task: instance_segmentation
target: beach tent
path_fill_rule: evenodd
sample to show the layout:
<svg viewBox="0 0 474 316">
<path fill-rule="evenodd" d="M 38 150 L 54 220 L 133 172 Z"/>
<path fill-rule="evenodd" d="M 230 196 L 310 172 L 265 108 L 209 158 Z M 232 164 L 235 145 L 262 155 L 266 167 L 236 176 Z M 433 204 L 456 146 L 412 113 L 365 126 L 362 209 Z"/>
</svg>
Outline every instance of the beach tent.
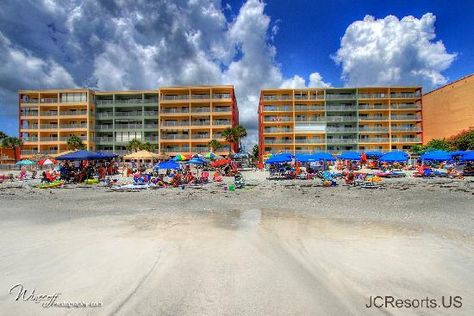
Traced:
<svg viewBox="0 0 474 316">
<path fill-rule="evenodd" d="M 422 160 L 433 161 L 446 161 L 451 160 L 451 156 L 448 152 L 441 150 L 437 150 L 433 151 L 430 151 L 420 156 L 421 161 Z"/>
<path fill-rule="evenodd" d="M 163 159 L 163 155 L 158 154 L 150 152 L 145 150 L 141 150 L 124 156 L 123 159 L 130 160 L 146 160 L 159 159 Z"/>
<path fill-rule="evenodd" d="M 321 152 L 316 152 L 310 155 L 318 161 L 333 161 L 337 160 L 330 154 L 331 153 L 325 152 L 319 151 Z"/>
<path fill-rule="evenodd" d="M 378 151 L 369 151 L 365 152 L 365 153 L 367 157 L 367 158 L 372 159 L 377 159 L 384 155 L 382 152 Z"/>
<path fill-rule="evenodd" d="M 394 151 L 385 154 L 380 157 L 379 160 L 381 162 L 406 162 L 409 158 L 408 154 L 404 152 L 400 151 Z"/>
<path fill-rule="evenodd" d="M 360 160 L 361 158 L 360 154 L 356 152 L 352 151 L 347 151 L 338 156 L 339 159 L 346 160 Z"/>
<path fill-rule="evenodd" d="M 17 162 L 16 161 L 16 165 L 23 166 L 34 165 L 35 163 L 35 162 L 31 160 L 25 159 L 26 160 L 21 160 Z"/>
<path fill-rule="evenodd" d="M 56 156 L 56 160 L 66 160 L 73 161 L 92 160 L 100 160 L 107 159 L 104 156 L 98 153 L 90 151 L 84 150 L 80 150 L 78 151 L 77 151 L 61 155 L 57 157 Z"/>
<path fill-rule="evenodd" d="M 173 160 L 167 160 L 169 161 L 162 162 L 155 165 L 154 168 L 155 170 L 162 169 L 168 169 L 177 170 L 181 169 L 181 165 L 175 161 Z"/>
<path fill-rule="evenodd" d="M 461 158 L 461 161 L 474 161 L 474 151 L 469 151 L 465 152 Z"/>
</svg>

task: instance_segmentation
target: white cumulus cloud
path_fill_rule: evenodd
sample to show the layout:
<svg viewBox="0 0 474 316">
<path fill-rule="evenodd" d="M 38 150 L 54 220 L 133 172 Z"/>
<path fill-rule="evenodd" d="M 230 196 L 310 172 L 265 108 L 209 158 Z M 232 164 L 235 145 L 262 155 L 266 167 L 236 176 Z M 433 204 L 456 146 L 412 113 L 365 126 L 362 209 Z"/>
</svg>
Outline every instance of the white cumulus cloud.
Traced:
<svg viewBox="0 0 474 316">
<path fill-rule="evenodd" d="M 420 84 L 430 87 L 446 83 L 448 79 L 441 74 L 454 62 L 456 54 L 448 53 L 442 41 L 436 41 L 435 26 L 436 17 L 430 12 L 418 19 L 412 16 L 407 16 L 400 19 L 391 15 L 381 19 L 376 19 L 368 14 L 363 21 L 355 21 L 347 28 L 341 40 L 341 45 L 333 58 L 336 62 L 342 66 L 342 77 L 348 85 L 354 86 L 373 85 L 393 85 Z"/>
</svg>

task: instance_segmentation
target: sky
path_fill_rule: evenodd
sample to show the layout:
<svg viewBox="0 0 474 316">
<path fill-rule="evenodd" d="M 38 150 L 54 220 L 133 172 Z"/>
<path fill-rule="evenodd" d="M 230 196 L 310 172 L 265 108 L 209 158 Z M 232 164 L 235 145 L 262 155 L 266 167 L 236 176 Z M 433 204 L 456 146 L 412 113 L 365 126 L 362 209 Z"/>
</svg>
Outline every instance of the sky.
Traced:
<svg viewBox="0 0 474 316">
<path fill-rule="evenodd" d="M 245 143 L 249 146 L 257 140 L 257 110 L 260 89 L 282 87 L 328 87 L 390 85 L 420 85 L 427 91 L 474 72 L 474 1 L 412 0 L 385 1 L 375 0 L 296 0 L 288 1 L 266 0 L 150 0 L 2 0 L 0 15 L 0 129 L 12 135 L 18 135 L 18 121 L 17 90 L 24 89 L 86 87 L 99 90 L 153 89 L 169 85 L 234 84 L 242 123 L 248 129 L 249 135 Z"/>
</svg>

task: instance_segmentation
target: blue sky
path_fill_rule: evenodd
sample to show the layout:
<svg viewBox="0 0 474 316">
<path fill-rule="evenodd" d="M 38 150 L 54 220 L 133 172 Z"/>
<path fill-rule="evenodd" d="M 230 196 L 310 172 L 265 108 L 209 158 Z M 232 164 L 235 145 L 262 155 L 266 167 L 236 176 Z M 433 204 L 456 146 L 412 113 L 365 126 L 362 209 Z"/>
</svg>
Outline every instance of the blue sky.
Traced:
<svg viewBox="0 0 474 316">
<path fill-rule="evenodd" d="M 173 0 L 136 1 L 132 0 L 3 0 L 0 14 L 0 117 L 3 131 L 15 135 L 18 127 L 17 89 L 88 87 L 99 90 L 122 89 L 153 89 L 168 85 L 207 84 L 234 84 L 236 91 L 242 123 L 249 131 L 248 143 L 256 141 L 258 96 L 260 89 L 271 87 L 304 87 L 386 85 L 422 85 L 426 91 L 473 72 L 474 67 L 474 1 L 404 1 L 295 0 L 291 1 L 262 0 Z"/>
</svg>

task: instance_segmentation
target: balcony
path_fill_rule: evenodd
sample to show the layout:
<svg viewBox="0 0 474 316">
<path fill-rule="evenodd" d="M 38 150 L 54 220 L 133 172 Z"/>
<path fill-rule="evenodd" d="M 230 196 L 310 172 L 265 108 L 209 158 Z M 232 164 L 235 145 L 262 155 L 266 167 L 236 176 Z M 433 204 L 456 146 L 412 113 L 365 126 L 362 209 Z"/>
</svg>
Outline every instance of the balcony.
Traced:
<svg viewBox="0 0 474 316">
<path fill-rule="evenodd" d="M 279 112 L 277 111 L 283 112 L 281 111 L 286 112 L 291 111 L 293 110 L 289 107 L 285 106 L 264 106 L 264 107 L 263 111 L 266 112 Z"/>
<path fill-rule="evenodd" d="M 292 144 L 293 142 L 293 140 L 291 139 L 264 139 L 264 143 L 267 144 Z"/>
<path fill-rule="evenodd" d="M 21 155 L 33 155 L 38 154 L 39 151 L 37 150 L 21 150 Z"/>
<path fill-rule="evenodd" d="M 414 127 L 392 126 L 391 128 L 392 132 L 421 132 L 421 128 L 419 127 Z"/>
<path fill-rule="evenodd" d="M 325 139 L 321 138 L 308 138 L 304 139 L 300 138 L 296 138 L 295 141 L 296 144 L 323 144 L 325 143 Z"/>
<path fill-rule="evenodd" d="M 326 119 L 327 122 L 353 122 L 357 121 L 357 117 L 355 116 L 328 116 Z"/>
<path fill-rule="evenodd" d="M 360 127 L 359 130 L 359 132 L 383 132 L 388 133 L 389 129 L 388 127 Z"/>
<path fill-rule="evenodd" d="M 210 99 L 210 95 L 208 94 L 192 94 L 191 96 L 191 100 L 208 100 Z"/>
<path fill-rule="evenodd" d="M 210 134 L 192 134 L 191 137 L 191 139 L 208 139 L 210 138 Z"/>
<path fill-rule="evenodd" d="M 60 124 L 60 128 L 63 129 L 83 129 L 87 128 L 87 124 Z"/>
<path fill-rule="evenodd" d="M 114 116 L 113 112 L 97 112 L 96 115 L 97 118 L 112 118 Z"/>
<path fill-rule="evenodd" d="M 143 114 L 146 117 L 158 117 L 159 113 L 158 111 L 144 111 Z"/>
<path fill-rule="evenodd" d="M 328 144 L 355 144 L 357 143 L 357 139 L 353 139 L 335 138 L 328 138 L 327 141 Z"/>
<path fill-rule="evenodd" d="M 161 111 L 162 114 L 178 114 L 189 113 L 189 109 L 187 108 L 163 108 Z"/>
<path fill-rule="evenodd" d="M 384 121 L 388 120 L 388 116 L 359 116 L 360 121 Z"/>
<path fill-rule="evenodd" d="M 329 100 L 355 100 L 355 97 L 357 97 L 353 94 L 326 94 L 326 99 Z"/>
<path fill-rule="evenodd" d="M 111 125 L 96 125 L 96 129 L 99 130 L 113 130 L 114 128 L 114 126 L 110 124 Z"/>
<path fill-rule="evenodd" d="M 56 142 L 60 139 L 57 137 L 40 137 L 41 142 Z"/>
<path fill-rule="evenodd" d="M 96 137 L 95 140 L 96 142 L 101 143 L 110 143 L 114 142 L 114 137 Z"/>
<path fill-rule="evenodd" d="M 357 128 L 341 127 L 328 127 L 327 130 L 328 133 L 353 133 L 357 132 Z"/>
<path fill-rule="evenodd" d="M 311 117 L 297 117 L 295 118 L 295 122 L 321 122 L 325 121 L 325 117 L 321 116 L 315 116 Z"/>
<path fill-rule="evenodd" d="M 414 121 L 421 120 L 421 116 L 417 115 L 392 115 L 391 120 L 403 120 Z"/>
<path fill-rule="evenodd" d="M 264 117 L 264 122 L 268 123 L 279 122 L 289 122 L 293 121 L 293 118 L 291 117 Z"/>
<path fill-rule="evenodd" d="M 232 111 L 231 107 L 214 107 L 213 110 L 213 112 L 230 112 Z"/>
<path fill-rule="evenodd" d="M 34 104 L 39 103 L 39 99 L 25 99 L 20 101 L 21 103 L 30 104 Z"/>
<path fill-rule="evenodd" d="M 356 107 L 355 106 L 339 105 L 329 105 L 326 107 L 326 111 L 356 111 Z"/>
<path fill-rule="evenodd" d="M 209 152 L 210 150 L 210 148 L 206 146 L 200 146 L 198 147 L 191 147 L 191 152 L 196 153 L 202 153 Z"/>
<path fill-rule="evenodd" d="M 210 121 L 206 120 L 207 121 L 192 121 L 190 125 L 193 126 L 208 126 L 210 125 Z"/>
<path fill-rule="evenodd" d="M 56 111 L 41 111 L 40 114 L 40 116 L 57 116 L 58 114 L 58 112 Z"/>
<path fill-rule="evenodd" d="M 40 129 L 58 129 L 58 126 L 60 125 L 54 124 L 40 124 Z"/>
<path fill-rule="evenodd" d="M 62 116 L 82 116 L 87 115 L 87 110 L 77 110 L 75 111 L 61 111 L 58 113 Z"/>
<path fill-rule="evenodd" d="M 208 107 L 192 107 L 191 109 L 191 113 L 208 113 L 210 112 L 210 108 Z"/>
<path fill-rule="evenodd" d="M 291 100 L 291 96 L 287 95 L 267 95 L 262 98 L 266 101 L 273 101 L 271 100 L 278 101 Z"/>
<path fill-rule="evenodd" d="M 391 107 L 394 110 L 402 110 L 406 109 L 409 110 L 414 109 L 412 110 L 417 110 L 421 109 L 421 106 L 418 104 L 408 104 L 401 103 L 397 104 L 392 104 Z"/>
<path fill-rule="evenodd" d="M 388 105 L 384 105 L 366 104 L 359 104 L 359 110 L 388 110 Z"/>
<path fill-rule="evenodd" d="M 391 93 L 390 97 L 393 98 L 401 98 L 405 99 L 412 98 L 420 98 L 420 94 L 418 93 Z"/>
<path fill-rule="evenodd" d="M 40 101 L 40 103 L 58 103 L 58 99 L 56 98 L 41 98 Z"/>
<path fill-rule="evenodd" d="M 213 125 L 221 126 L 226 125 L 231 125 L 231 121 L 227 120 L 214 120 L 212 124 Z"/>
<path fill-rule="evenodd" d="M 158 136 L 145 136 L 144 139 L 145 142 L 158 142 L 159 139 Z"/>
<path fill-rule="evenodd" d="M 135 130 L 139 130 L 143 128 L 143 125 L 141 124 L 115 124 L 115 129 L 120 129 Z"/>
<path fill-rule="evenodd" d="M 169 127 L 178 126 L 188 126 L 190 125 L 189 121 L 165 121 L 160 123 L 161 126 L 171 126 Z"/>
<path fill-rule="evenodd" d="M 26 137 L 21 139 L 23 140 L 21 141 L 26 142 L 36 142 L 38 141 L 38 137 Z"/>
<path fill-rule="evenodd" d="M 229 93 L 214 93 L 212 96 L 213 99 L 231 99 L 231 94 Z"/>
<path fill-rule="evenodd" d="M 40 154 L 47 155 L 57 154 L 58 152 L 58 150 L 42 150 L 41 149 Z"/>
<path fill-rule="evenodd" d="M 162 96 L 162 100 L 170 101 L 185 100 L 189 100 L 189 95 L 187 94 L 185 95 L 164 95 Z"/>
<path fill-rule="evenodd" d="M 310 106 L 299 105 L 295 105 L 295 111 L 324 111 L 324 106 L 314 106 L 308 105 Z"/>
<path fill-rule="evenodd" d="M 359 143 L 387 143 L 389 142 L 389 138 L 381 138 L 374 137 L 370 138 L 361 138 L 359 139 Z"/>
<path fill-rule="evenodd" d="M 34 130 L 38 129 L 39 125 L 37 124 L 32 124 L 34 125 L 22 126 L 21 125 L 21 129 L 30 130 Z"/>
<path fill-rule="evenodd" d="M 116 111 L 115 114 L 116 117 L 140 117 L 142 116 L 142 112 L 140 111 L 127 111 L 122 112 Z"/>
<path fill-rule="evenodd" d="M 150 129 L 157 130 L 158 128 L 158 124 L 144 124 L 143 127 L 144 125 L 144 129 Z"/>
<path fill-rule="evenodd" d="M 37 117 L 39 113 L 38 111 L 22 111 L 21 110 L 20 115 L 25 117 L 28 116 L 33 117 Z"/>
<path fill-rule="evenodd" d="M 264 133 L 292 133 L 292 129 L 288 128 L 266 128 L 265 130 L 264 128 Z"/>
<path fill-rule="evenodd" d="M 187 134 L 161 134 L 160 138 L 163 140 L 189 140 L 189 135 Z"/>
<path fill-rule="evenodd" d="M 421 139 L 417 137 L 412 137 L 414 138 L 392 138 L 391 141 L 397 143 L 421 143 Z"/>
<path fill-rule="evenodd" d="M 181 153 L 190 152 L 189 149 L 189 147 L 185 146 L 181 147 L 165 147 L 160 150 L 165 153 Z"/>
<path fill-rule="evenodd" d="M 389 98 L 389 96 L 388 94 L 380 93 L 359 93 L 358 96 L 358 98 L 363 99 L 384 99 Z"/>
</svg>

